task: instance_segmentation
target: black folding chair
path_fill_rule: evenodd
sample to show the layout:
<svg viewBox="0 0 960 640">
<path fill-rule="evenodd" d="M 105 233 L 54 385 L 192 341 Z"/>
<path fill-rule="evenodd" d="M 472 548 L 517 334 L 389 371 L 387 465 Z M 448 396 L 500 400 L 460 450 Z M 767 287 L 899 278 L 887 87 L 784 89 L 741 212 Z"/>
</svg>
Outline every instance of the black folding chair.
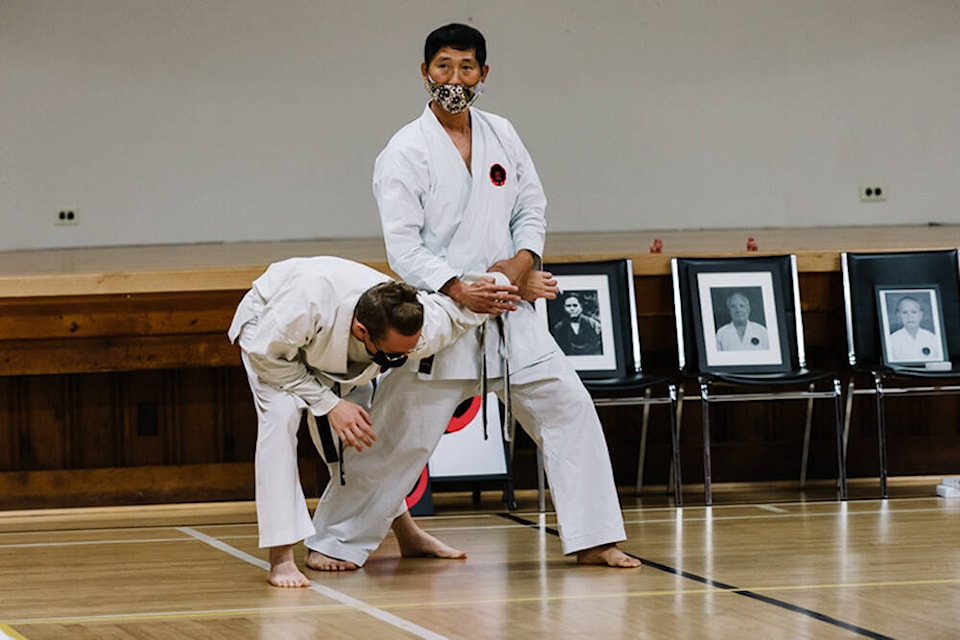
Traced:
<svg viewBox="0 0 960 640">
<path fill-rule="evenodd" d="M 854 396 L 874 394 L 878 436 L 880 488 L 882 497 L 888 498 L 885 403 L 886 396 L 954 394 L 960 393 L 960 262 L 957 249 L 876 253 L 842 253 L 841 258 L 849 361 L 855 373 L 849 379 L 844 423 L 843 442 L 845 455 Z M 912 300 L 921 316 L 919 327 L 908 344 L 917 348 L 902 349 L 896 333 L 901 327 L 898 310 L 905 299 Z M 870 387 L 857 387 L 857 378 L 869 380 Z"/>
<path fill-rule="evenodd" d="M 837 445 L 839 497 L 846 499 L 846 475 L 842 447 L 841 384 L 836 373 L 806 369 L 806 365 L 796 260 L 795 255 L 734 258 L 674 258 L 671 262 L 672 269 L 680 371 L 683 376 L 697 381 L 700 393 L 704 448 L 704 488 L 706 505 L 712 505 L 711 404 L 718 403 L 806 399 L 807 407 L 801 467 L 801 489 L 805 482 L 814 399 L 833 399 Z M 683 393 L 679 401 L 682 410 Z"/>
<path fill-rule="evenodd" d="M 668 484 L 672 484 L 676 506 L 682 505 L 681 476 L 678 434 L 676 420 L 677 387 L 671 378 L 645 374 L 642 370 L 632 263 L 630 259 L 548 264 L 542 268 L 556 276 L 562 292 L 556 301 L 538 301 L 538 307 L 564 351 L 570 359 L 597 407 L 643 405 L 637 480 L 638 493 L 642 488 L 650 407 L 661 404 L 668 405 L 671 425 L 672 469 Z M 598 331 L 600 340 L 583 336 L 576 341 L 560 335 L 571 332 L 564 323 L 566 301 L 571 306 L 578 306 L 583 319 L 578 322 L 580 332 Z M 538 469 L 540 504 L 541 512 L 545 509 L 542 455 L 538 449 Z"/>
</svg>

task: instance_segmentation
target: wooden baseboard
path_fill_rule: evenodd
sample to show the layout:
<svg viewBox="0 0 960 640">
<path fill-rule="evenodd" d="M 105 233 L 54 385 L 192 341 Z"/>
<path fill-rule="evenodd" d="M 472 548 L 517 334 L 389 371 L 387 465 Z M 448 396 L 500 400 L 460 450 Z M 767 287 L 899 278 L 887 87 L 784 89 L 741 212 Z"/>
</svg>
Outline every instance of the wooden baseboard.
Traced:
<svg viewBox="0 0 960 640">
<path fill-rule="evenodd" d="M 237 500 L 251 500 L 254 495 L 254 471 L 252 462 L 126 467 L 90 469 L 0 472 L 0 506 L 1 510 L 148 504 L 202 501 Z"/>
</svg>

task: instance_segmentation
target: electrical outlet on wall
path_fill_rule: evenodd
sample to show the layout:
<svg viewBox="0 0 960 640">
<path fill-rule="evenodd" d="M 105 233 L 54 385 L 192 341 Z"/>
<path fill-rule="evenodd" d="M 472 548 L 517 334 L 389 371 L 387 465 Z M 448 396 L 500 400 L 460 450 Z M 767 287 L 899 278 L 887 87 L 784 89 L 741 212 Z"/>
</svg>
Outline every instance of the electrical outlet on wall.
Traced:
<svg viewBox="0 0 960 640">
<path fill-rule="evenodd" d="M 74 226 L 79 224 L 79 218 L 77 209 L 73 208 L 61 209 L 57 212 L 54 222 L 55 225 Z"/>
<path fill-rule="evenodd" d="M 884 186 L 876 184 L 871 184 L 869 185 L 861 185 L 859 188 L 859 196 L 861 202 L 867 202 L 871 203 L 876 202 L 886 202 L 887 192 Z"/>
</svg>

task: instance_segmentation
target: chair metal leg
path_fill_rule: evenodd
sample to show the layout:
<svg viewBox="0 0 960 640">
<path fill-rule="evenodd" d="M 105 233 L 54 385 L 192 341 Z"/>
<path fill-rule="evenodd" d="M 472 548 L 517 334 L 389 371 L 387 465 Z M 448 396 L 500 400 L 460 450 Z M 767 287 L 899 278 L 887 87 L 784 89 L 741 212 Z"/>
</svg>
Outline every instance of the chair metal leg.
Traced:
<svg viewBox="0 0 960 640">
<path fill-rule="evenodd" d="M 684 394 L 682 384 L 674 388 L 677 400 L 673 408 L 674 414 L 672 418 L 676 426 L 677 436 L 677 441 L 679 444 L 679 430 L 682 418 Z M 682 486 L 679 482 L 679 446 L 677 450 L 678 455 L 676 460 L 671 462 L 670 476 L 670 482 L 677 484 L 669 486 L 667 490 L 682 491 Z"/>
<path fill-rule="evenodd" d="M 840 500 L 847 500 L 847 487 L 846 464 L 845 453 L 843 447 L 843 414 L 841 408 L 842 389 L 839 378 L 834 378 L 834 385 L 835 396 L 834 401 L 834 408 L 836 427 L 837 448 L 838 462 L 838 479 Z"/>
<path fill-rule="evenodd" d="M 642 412 L 641 435 L 636 486 L 636 491 L 639 495 L 642 491 L 644 466 L 645 461 L 650 409 L 649 401 L 651 397 L 651 391 L 649 388 L 645 390 L 643 407 Z"/>
<path fill-rule="evenodd" d="M 855 388 L 854 377 L 851 376 L 848 383 L 845 412 L 843 425 L 842 448 L 844 463 L 846 460 L 850 425 L 852 410 L 852 406 L 855 393 Z"/>
<path fill-rule="evenodd" d="M 804 489 L 806 485 L 807 472 L 808 468 L 809 449 L 811 430 L 814 398 L 810 397 L 807 401 L 805 427 L 803 441 L 801 465 L 800 478 L 800 489 Z M 810 384 L 808 388 L 809 393 L 813 393 L 816 385 Z"/>
<path fill-rule="evenodd" d="M 682 490 L 679 439 L 678 423 L 676 419 L 677 413 L 677 396 L 675 387 L 671 384 L 670 393 L 672 402 L 670 407 L 671 419 L 672 457 L 670 480 L 673 484 L 673 488 L 675 501 L 675 506 L 682 507 Z"/>
<path fill-rule="evenodd" d="M 879 375 L 874 374 L 874 378 L 876 393 L 876 403 L 877 419 L 878 439 L 881 495 L 883 499 L 888 499 L 887 474 L 887 457 L 885 435 L 884 393 L 882 380 Z"/>
<path fill-rule="evenodd" d="M 708 396 L 709 393 L 707 383 L 701 381 L 700 385 L 701 391 L 701 407 L 703 438 L 704 484 L 705 506 L 712 506 L 711 457 L 711 445 L 709 415 Z"/>
<path fill-rule="evenodd" d="M 545 498 L 545 476 L 543 454 L 541 449 L 537 447 L 536 454 L 538 485 L 538 503 L 539 513 L 544 514 L 546 511 Z"/>
<path fill-rule="evenodd" d="M 676 422 L 678 426 L 682 423 L 683 408 L 684 402 L 684 395 L 683 388 L 681 385 L 677 390 L 676 418 Z"/>
</svg>

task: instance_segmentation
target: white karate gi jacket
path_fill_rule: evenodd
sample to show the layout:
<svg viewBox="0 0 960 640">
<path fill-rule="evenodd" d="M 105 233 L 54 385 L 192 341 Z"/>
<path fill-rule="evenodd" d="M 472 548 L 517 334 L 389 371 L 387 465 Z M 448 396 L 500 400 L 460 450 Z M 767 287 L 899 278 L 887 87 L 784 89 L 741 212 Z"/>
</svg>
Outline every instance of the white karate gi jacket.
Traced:
<svg viewBox="0 0 960 640">
<path fill-rule="evenodd" d="M 298 396 L 315 415 L 325 415 L 354 387 L 368 383 L 380 373 L 380 367 L 372 362 L 358 375 L 348 376 L 348 345 L 355 306 L 361 294 L 374 285 L 389 280 L 388 276 L 362 264 L 335 257 L 291 258 L 270 265 L 264 274 L 254 281 L 252 289 L 238 309 L 227 336 L 235 342 L 244 324 L 256 319 L 256 330 L 244 334 L 240 346 L 248 355 L 250 364 L 261 381 L 277 389 Z M 411 359 L 422 358 L 453 342 L 465 331 L 483 322 L 487 316 L 469 311 L 442 294 L 428 294 L 421 292 L 418 296 L 424 307 L 424 326 L 416 348 L 410 353 Z M 332 389 L 339 384 L 340 396 Z"/>
<path fill-rule="evenodd" d="M 533 162 L 512 125 L 504 118 L 471 107 L 472 165 L 469 172 L 460 154 L 428 105 L 421 116 L 397 132 L 376 160 L 373 181 L 374 194 L 378 202 L 388 258 L 392 269 L 408 282 L 420 288 L 437 291 L 454 276 L 469 279 L 482 275 L 497 261 L 514 257 L 522 248 L 542 257 L 546 231 L 545 212 L 546 198 Z M 531 303 L 522 302 L 517 311 L 508 313 L 510 365 L 513 371 L 541 361 L 559 349 Z M 471 331 L 451 347 L 437 354 L 429 377 L 437 379 L 476 379 L 480 372 L 478 331 Z M 489 377 L 502 376 L 495 323 L 488 323 L 487 358 Z"/>
<path fill-rule="evenodd" d="M 717 351 L 754 350 L 766 350 L 770 348 L 768 335 L 765 326 L 748 320 L 742 341 L 733 323 L 729 323 L 721 327 L 716 334 Z M 755 345 L 753 339 L 757 339 Z"/>
<path fill-rule="evenodd" d="M 930 361 L 943 361 L 943 355 L 940 340 L 929 330 L 919 327 L 915 337 L 910 336 L 906 328 L 901 328 L 890 335 L 887 345 L 890 352 L 888 357 L 891 362 Z M 927 348 L 927 353 L 922 352 Z"/>
</svg>

